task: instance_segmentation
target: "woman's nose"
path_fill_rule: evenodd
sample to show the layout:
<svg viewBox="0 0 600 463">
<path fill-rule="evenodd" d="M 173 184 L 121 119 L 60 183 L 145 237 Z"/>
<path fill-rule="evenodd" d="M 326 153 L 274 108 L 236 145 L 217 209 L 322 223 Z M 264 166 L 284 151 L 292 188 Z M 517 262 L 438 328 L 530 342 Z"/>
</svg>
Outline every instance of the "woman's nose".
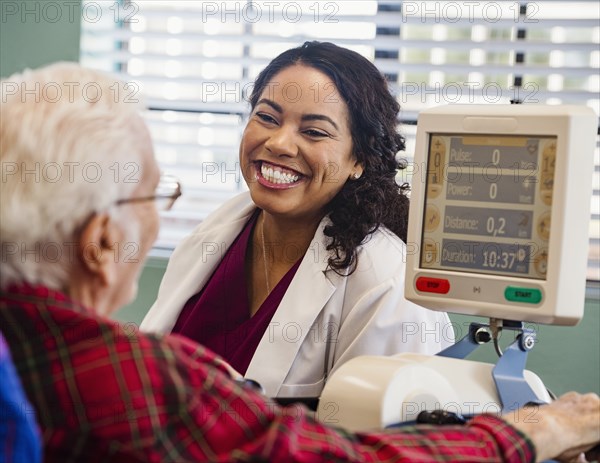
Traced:
<svg viewBox="0 0 600 463">
<path fill-rule="evenodd" d="M 284 156 L 295 157 L 298 153 L 298 149 L 295 132 L 291 127 L 281 126 L 276 129 L 272 130 L 269 137 L 265 143 L 266 149 L 276 156 Z"/>
</svg>

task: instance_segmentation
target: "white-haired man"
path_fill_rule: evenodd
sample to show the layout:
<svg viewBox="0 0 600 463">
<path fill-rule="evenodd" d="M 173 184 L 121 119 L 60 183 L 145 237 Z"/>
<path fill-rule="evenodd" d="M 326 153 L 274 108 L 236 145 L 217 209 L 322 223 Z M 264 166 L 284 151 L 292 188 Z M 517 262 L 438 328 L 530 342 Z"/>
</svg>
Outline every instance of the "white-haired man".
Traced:
<svg viewBox="0 0 600 463">
<path fill-rule="evenodd" d="M 73 64 L 58 64 L 3 80 L 0 131 L 2 172 L 0 222 L 1 260 L 0 328 L 8 341 L 19 376 L 40 420 L 46 462 L 142 461 L 147 462 L 252 461 L 496 461 L 531 461 L 561 455 L 568 458 L 588 449 L 600 440 L 600 401 L 596 395 L 571 394 L 537 411 L 535 423 L 524 421 L 518 413 L 508 417 L 478 416 L 464 426 L 409 428 L 396 431 L 352 435 L 316 422 L 301 408 L 279 408 L 232 379 L 228 369 L 214 354 L 183 337 L 146 335 L 128 331 L 104 317 L 133 298 L 141 265 L 158 231 L 157 198 L 172 202 L 179 193 L 176 182 L 159 188 L 159 172 L 147 129 L 121 83 Z"/>
</svg>

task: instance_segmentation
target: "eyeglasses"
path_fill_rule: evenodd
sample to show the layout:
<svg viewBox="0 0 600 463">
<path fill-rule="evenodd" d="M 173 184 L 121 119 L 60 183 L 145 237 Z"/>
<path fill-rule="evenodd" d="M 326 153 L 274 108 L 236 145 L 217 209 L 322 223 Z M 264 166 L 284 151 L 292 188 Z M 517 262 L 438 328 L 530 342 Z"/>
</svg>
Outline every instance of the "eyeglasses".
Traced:
<svg viewBox="0 0 600 463">
<path fill-rule="evenodd" d="M 182 194 L 180 183 L 175 176 L 162 174 L 155 194 L 151 196 L 129 198 L 117 200 L 114 204 L 121 205 L 131 203 L 150 201 L 155 201 L 158 211 L 167 211 L 171 209 L 175 202 Z"/>
</svg>

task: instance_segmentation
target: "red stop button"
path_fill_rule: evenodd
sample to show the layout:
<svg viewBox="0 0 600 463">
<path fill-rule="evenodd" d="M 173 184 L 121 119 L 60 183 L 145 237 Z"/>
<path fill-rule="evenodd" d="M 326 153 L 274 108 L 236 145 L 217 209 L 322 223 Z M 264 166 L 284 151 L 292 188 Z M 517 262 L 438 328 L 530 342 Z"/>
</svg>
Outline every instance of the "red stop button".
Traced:
<svg viewBox="0 0 600 463">
<path fill-rule="evenodd" d="M 416 289 L 422 292 L 426 292 L 444 294 L 449 293 L 450 285 L 448 280 L 444 279 L 425 277 L 419 277 L 416 281 Z"/>
</svg>

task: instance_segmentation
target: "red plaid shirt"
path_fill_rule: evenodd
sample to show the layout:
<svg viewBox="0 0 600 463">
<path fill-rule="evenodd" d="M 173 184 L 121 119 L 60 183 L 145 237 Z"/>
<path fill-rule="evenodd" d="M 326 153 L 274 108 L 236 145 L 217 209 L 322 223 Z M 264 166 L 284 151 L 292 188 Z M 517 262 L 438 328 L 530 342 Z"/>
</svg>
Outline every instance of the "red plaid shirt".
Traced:
<svg viewBox="0 0 600 463">
<path fill-rule="evenodd" d="M 75 303 L 63 294 L 39 287 L 14 289 L 0 295 L 0 327 L 7 340 L 26 392 L 36 410 L 44 441 L 46 462 L 221 462 L 247 461 L 300 462 L 442 461 L 479 462 L 517 462 L 534 461 L 534 448 L 523 436 L 501 419 L 493 416 L 478 416 L 466 426 L 427 426 L 375 433 L 354 435 L 316 422 L 303 407 L 281 408 L 232 380 L 216 355 L 201 346 L 176 335 L 161 337 L 139 333 L 134 325 L 114 323 Z"/>
</svg>

